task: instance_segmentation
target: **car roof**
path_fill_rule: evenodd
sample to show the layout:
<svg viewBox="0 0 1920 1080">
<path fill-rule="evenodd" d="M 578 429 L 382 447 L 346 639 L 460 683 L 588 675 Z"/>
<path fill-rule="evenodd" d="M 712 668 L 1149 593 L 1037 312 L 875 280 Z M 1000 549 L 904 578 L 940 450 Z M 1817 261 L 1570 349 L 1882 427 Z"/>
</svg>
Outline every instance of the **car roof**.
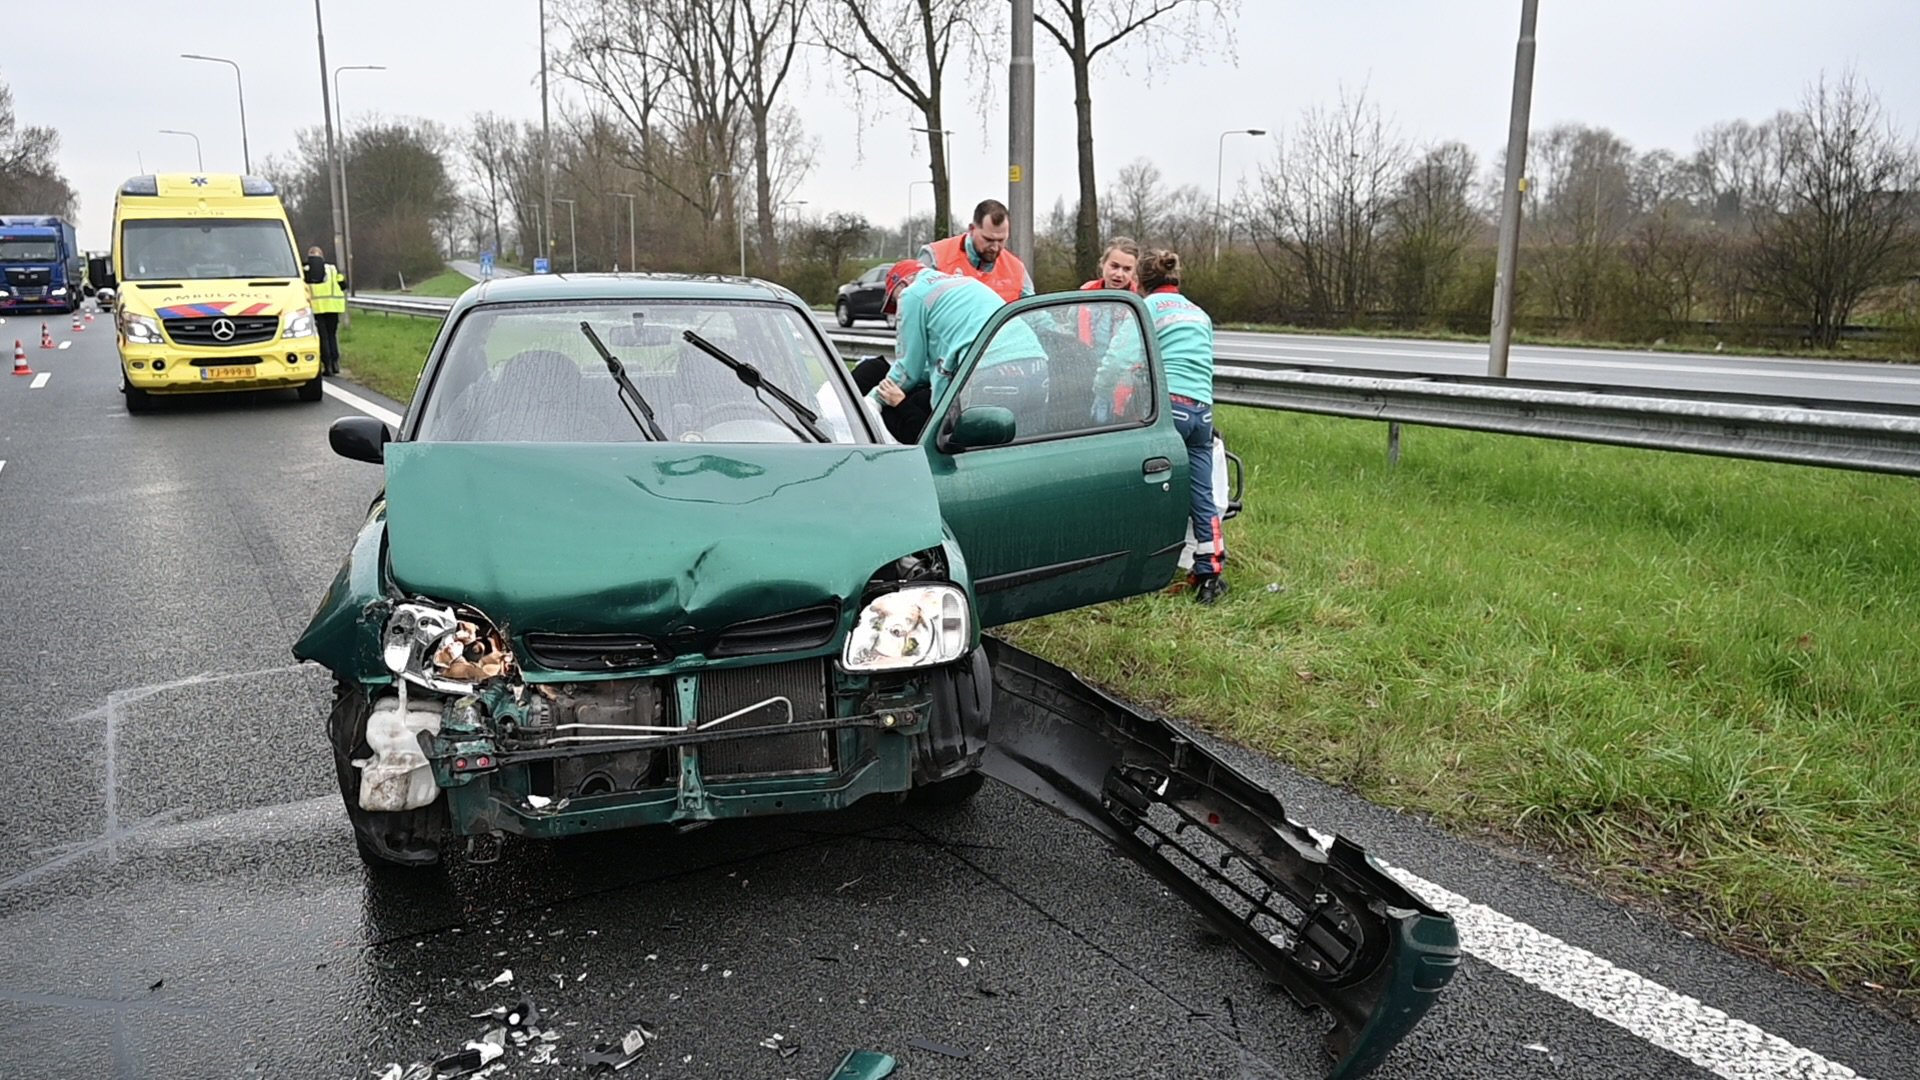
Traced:
<svg viewBox="0 0 1920 1080">
<path fill-rule="evenodd" d="M 777 302 L 806 307 L 794 293 L 779 284 L 746 277 L 719 275 L 651 273 L 594 273 L 590 274 L 535 274 L 493 279 L 466 293 L 459 306 L 482 304 L 534 302 L 558 300 L 695 300 L 749 302 Z"/>
</svg>

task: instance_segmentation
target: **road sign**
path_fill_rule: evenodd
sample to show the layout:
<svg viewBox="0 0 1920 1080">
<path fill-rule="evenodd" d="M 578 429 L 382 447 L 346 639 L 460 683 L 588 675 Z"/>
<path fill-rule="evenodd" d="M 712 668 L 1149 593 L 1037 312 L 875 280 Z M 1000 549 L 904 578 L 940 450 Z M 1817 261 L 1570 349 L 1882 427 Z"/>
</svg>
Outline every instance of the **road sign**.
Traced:
<svg viewBox="0 0 1920 1080">
<path fill-rule="evenodd" d="M 482 280 L 490 280 L 494 274 L 494 254 L 488 250 L 480 255 L 480 275 Z"/>
<path fill-rule="evenodd" d="M 548 258 L 542 257 L 537 257 L 534 259 L 533 272 L 536 274 L 545 274 L 550 273 L 550 262 Z"/>
</svg>

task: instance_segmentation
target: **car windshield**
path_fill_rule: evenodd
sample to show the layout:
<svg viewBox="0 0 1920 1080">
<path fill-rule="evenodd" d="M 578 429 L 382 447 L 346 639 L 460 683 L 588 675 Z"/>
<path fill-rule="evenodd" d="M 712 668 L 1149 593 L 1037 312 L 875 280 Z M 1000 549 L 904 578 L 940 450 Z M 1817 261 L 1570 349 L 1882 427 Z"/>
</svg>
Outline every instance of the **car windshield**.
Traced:
<svg viewBox="0 0 1920 1080">
<path fill-rule="evenodd" d="M 50 262 L 58 259 L 58 244 L 53 238 L 0 238 L 0 262 Z"/>
<path fill-rule="evenodd" d="M 286 226 L 277 219 L 226 219 L 222 220 L 136 220 L 123 223 L 121 260 L 126 281 L 219 279 L 224 278 L 294 278 L 300 274 Z"/>
<path fill-rule="evenodd" d="M 566 442 L 643 442 L 648 436 L 623 405 L 616 381 L 580 327 L 587 322 L 620 362 L 668 439 L 682 442 L 783 443 L 803 441 L 788 425 L 794 418 L 769 392 L 754 393 L 730 368 L 683 339 L 689 329 L 742 362 L 754 365 L 768 382 L 781 388 L 819 415 L 819 427 L 835 444 L 872 442 L 868 427 L 853 417 L 857 405 L 805 315 L 780 303 L 697 301 L 571 301 L 488 305 L 471 310 L 455 327 L 424 398 L 414 438 L 421 441 Z"/>
</svg>

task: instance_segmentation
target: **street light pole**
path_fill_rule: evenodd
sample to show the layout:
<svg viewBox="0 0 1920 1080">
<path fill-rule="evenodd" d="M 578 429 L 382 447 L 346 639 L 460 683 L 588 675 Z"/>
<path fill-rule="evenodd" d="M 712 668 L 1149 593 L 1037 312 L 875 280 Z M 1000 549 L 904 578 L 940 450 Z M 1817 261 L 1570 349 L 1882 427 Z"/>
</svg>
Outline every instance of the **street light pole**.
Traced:
<svg viewBox="0 0 1920 1080">
<path fill-rule="evenodd" d="M 1238 129 L 1221 132 L 1218 141 L 1216 168 L 1216 207 L 1214 216 L 1213 261 L 1217 263 L 1220 253 L 1220 242 L 1222 207 L 1224 144 L 1225 137 L 1234 134 L 1244 134 L 1257 137 L 1266 134 L 1265 129 Z"/>
<path fill-rule="evenodd" d="M 341 200 L 342 235 L 342 249 L 339 253 L 346 277 L 349 294 L 357 293 L 357 280 L 353 267 L 353 254 L 351 234 L 350 199 L 350 186 L 347 181 L 346 168 L 350 150 L 345 144 L 345 109 L 341 107 L 342 147 L 338 162 Z M 348 65 L 335 68 L 333 76 L 334 101 L 337 106 L 340 100 L 339 85 L 339 74 L 346 70 L 385 70 L 384 65 Z"/>
<path fill-rule="evenodd" d="M 571 264 L 572 273 L 578 274 L 579 272 L 575 210 L 576 200 L 569 198 L 561 198 L 555 197 L 552 202 L 566 204 L 569 215 Z"/>
<path fill-rule="evenodd" d="M 243 144 L 243 168 L 245 173 L 251 174 L 250 154 L 244 100 L 244 86 L 239 65 L 231 59 L 198 54 L 180 54 L 182 58 L 227 64 L 231 66 L 235 74 L 239 100 L 239 110 Z"/>
<path fill-rule="evenodd" d="M 1033 266 L 1034 228 L 1034 180 L 1033 176 L 1035 79 L 1033 49 L 1034 9 L 1033 0 L 1012 0 L 1012 9 L 1009 111 L 1009 208 L 1011 215 L 1009 246 L 1017 257 L 1029 267 Z"/>
<path fill-rule="evenodd" d="M 1538 0 L 1522 0 L 1521 26 L 1517 46 L 1497 256 L 1496 277 L 1490 333 L 1488 374 L 1501 379 L 1508 374 L 1508 356 L 1512 330 L 1512 312 L 1522 199 L 1525 189 L 1525 165 L 1535 48 L 1535 30 Z"/>
<path fill-rule="evenodd" d="M 160 129 L 158 133 L 190 137 L 194 140 L 196 151 L 197 170 L 204 172 L 204 161 L 201 152 L 201 143 L 198 135 L 187 131 L 168 129 Z"/>
<path fill-rule="evenodd" d="M 635 231 L 635 209 L 637 202 L 637 195 L 632 193 L 616 192 L 609 192 L 610 195 L 628 200 L 629 206 L 630 262 L 629 270 L 637 272 L 637 235 Z"/>
</svg>

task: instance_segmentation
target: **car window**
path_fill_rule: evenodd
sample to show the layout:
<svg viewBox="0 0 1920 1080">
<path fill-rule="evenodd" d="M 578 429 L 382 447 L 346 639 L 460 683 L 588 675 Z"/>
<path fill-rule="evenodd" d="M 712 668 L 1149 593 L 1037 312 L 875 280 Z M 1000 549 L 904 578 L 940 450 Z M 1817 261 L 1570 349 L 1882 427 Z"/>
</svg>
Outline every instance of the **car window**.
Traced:
<svg viewBox="0 0 1920 1080">
<path fill-rule="evenodd" d="M 889 268 L 885 263 L 871 268 L 861 275 L 859 280 L 863 283 L 872 284 L 880 282 Z"/>
<path fill-rule="evenodd" d="M 986 405 L 1006 407 L 1014 414 L 1016 443 L 1152 423 L 1157 400 L 1142 324 L 1133 306 L 1121 300 L 1092 298 L 1031 308 L 1003 322 L 981 348 L 980 360 L 961 385 L 955 404 L 960 409 Z"/>
<path fill-rule="evenodd" d="M 470 311 L 454 328 L 424 399 L 414 438 L 426 441 L 572 442 L 636 442 L 646 437 L 623 404 L 616 381 L 579 326 L 585 321 L 618 358 L 669 439 L 687 442 L 754 443 L 803 441 L 789 426 L 795 419 L 771 394 L 745 386 L 732 370 L 682 337 L 688 329 L 745 363 L 818 414 L 818 426 L 836 443 L 871 442 L 869 432 L 852 416 L 856 406 L 805 316 L 784 304 L 669 301 L 568 301 L 483 306 Z"/>
</svg>

